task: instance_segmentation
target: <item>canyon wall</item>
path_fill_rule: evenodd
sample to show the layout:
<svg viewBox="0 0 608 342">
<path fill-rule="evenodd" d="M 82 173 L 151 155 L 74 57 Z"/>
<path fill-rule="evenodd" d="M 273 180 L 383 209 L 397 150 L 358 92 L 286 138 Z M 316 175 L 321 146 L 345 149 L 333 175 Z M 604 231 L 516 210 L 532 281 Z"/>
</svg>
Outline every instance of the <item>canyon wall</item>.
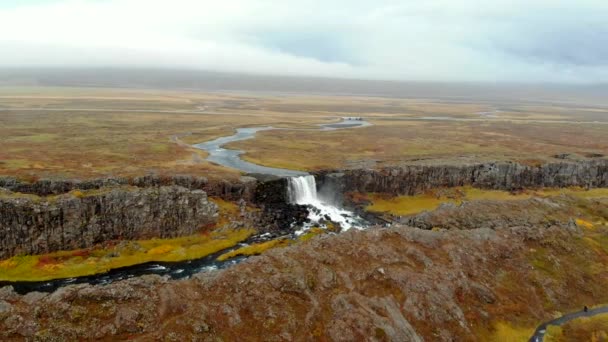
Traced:
<svg viewBox="0 0 608 342">
<path fill-rule="evenodd" d="M 586 161 L 549 163 L 537 166 L 524 165 L 512 162 L 502 162 L 460 165 L 409 165 L 379 169 L 360 169 L 344 170 L 340 172 L 321 172 L 317 174 L 317 182 L 321 189 L 327 184 L 341 192 L 376 192 L 397 195 L 411 195 L 423 192 L 432 188 L 462 186 L 468 185 L 480 188 L 508 190 L 527 188 L 552 187 L 560 188 L 577 186 L 585 188 L 608 187 L 608 159 L 599 159 Z"/>
<path fill-rule="evenodd" d="M 145 176 L 131 178 L 117 177 L 111 177 L 87 180 L 69 179 L 42 179 L 31 182 L 27 182 L 19 180 L 13 177 L 0 177 L 0 187 L 15 192 L 30 194 L 41 196 L 56 195 L 66 193 L 73 190 L 85 190 L 98 189 L 110 186 L 127 185 L 137 186 L 142 188 L 160 186 L 170 186 L 174 185 L 183 187 L 192 190 L 203 190 L 210 196 L 216 196 L 226 200 L 235 200 L 244 199 L 248 201 L 252 200 L 257 183 L 256 179 L 251 177 L 243 177 L 233 180 L 210 180 L 205 177 L 200 176 L 180 175 L 166 176 L 160 175 L 147 175 Z"/>
<path fill-rule="evenodd" d="M 218 215 L 218 207 L 208 200 L 206 192 L 199 190 L 191 190 L 176 186 L 168 186 L 141 188 L 124 186 L 91 191 L 84 193 L 74 192 L 57 196 L 42 197 L 14 193 L 0 189 L 0 259 L 20 254 L 39 254 L 53 251 L 83 248 L 106 241 L 118 239 L 132 240 L 156 237 L 167 238 L 194 234 L 204 226 L 216 222 Z"/>
<path fill-rule="evenodd" d="M 217 216 L 217 207 L 207 199 L 207 194 L 232 201 L 245 200 L 262 208 L 257 226 L 261 232 L 288 232 L 294 222 L 306 220 L 307 208 L 287 203 L 287 181 L 283 178 L 255 175 L 234 180 L 215 180 L 211 182 L 203 177 L 182 176 L 162 177 L 152 175 L 133 179 L 111 178 L 84 181 L 72 180 L 43 180 L 27 183 L 10 178 L 0 178 L 0 259 L 21 253 L 28 254 L 79 248 L 114 239 L 136 239 L 150 237 L 171 237 L 191 234 L 204 225 L 214 222 Z M 357 169 L 320 172 L 316 174 L 320 197 L 329 202 L 341 203 L 341 194 L 348 192 L 378 192 L 396 195 L 420 193 L 432 188 L 470 185 L 475 187 L 508 190 L 542 187 L 608 187 L 608 158 L 583 161 L 566 161 L 533 166 L 507 162 L 455 165 L 410 165 L 380 169 Z M 74 197 L 75 189 L 81 189 L 87 195 Z"/>
</svg>

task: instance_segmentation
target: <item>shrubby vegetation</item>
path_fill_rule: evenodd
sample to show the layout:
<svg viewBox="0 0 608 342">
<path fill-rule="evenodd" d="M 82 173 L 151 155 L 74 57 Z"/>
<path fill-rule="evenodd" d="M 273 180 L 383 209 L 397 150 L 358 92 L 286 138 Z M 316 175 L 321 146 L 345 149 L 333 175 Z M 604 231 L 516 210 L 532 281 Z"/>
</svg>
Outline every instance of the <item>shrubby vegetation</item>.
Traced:
<svg viewBox="0 0 608 342">
<path fill-rule="evenodd" d="M 204 233 L 192 236 L 169 239 L 158 239 L 134 241 L 117 241 L 93 248 L 71 251 L 64 251 L 42 255 L 18 256 L 0 262 L 0 281 L 39 281 L 62 278 L 68 278 L 102 273 L 114 269 L 154 261 L 160 262 L 181 261 L 199 258 L 209 255 L 234 246 L 250 237 L 254 232 L 251 228 L 231 231 Z"/>
</svg>

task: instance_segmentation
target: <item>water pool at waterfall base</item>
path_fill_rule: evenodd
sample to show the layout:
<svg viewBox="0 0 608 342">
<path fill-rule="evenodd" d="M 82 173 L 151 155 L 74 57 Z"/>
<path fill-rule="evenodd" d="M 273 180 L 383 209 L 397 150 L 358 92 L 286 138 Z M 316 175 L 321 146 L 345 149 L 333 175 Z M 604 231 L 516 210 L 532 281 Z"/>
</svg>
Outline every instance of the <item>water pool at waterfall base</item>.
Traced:
<svg viewBox="0 0 608 342">
<path fill-rule="evenodd" d="M 326 227 L 329 222 L 335 223 L 340 225 L 342 232 L 352 228 L 357 229 L 362 229 L 367 226 L 366 222 L 360 217 L 353 212 L 340 207 L 339 204 L 332 203 L 318 194 L 316 182 L 314 176 L 310 175 L 305 176 L 291 177 L 288 178 L 288 197 L 291 204 L 305 205 L 309 207 L 308 223 L 295 231 L 295 235 L 300 235 L 312 227 Z"/>
</svg>

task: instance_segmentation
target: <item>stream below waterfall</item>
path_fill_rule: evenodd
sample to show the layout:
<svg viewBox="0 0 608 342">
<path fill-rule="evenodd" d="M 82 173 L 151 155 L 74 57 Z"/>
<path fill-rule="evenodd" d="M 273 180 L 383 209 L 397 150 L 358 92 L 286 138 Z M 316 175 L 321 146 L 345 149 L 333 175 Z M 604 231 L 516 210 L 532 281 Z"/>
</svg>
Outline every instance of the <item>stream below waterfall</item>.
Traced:
<svg viewBox="0 0 608 342">
<path fill-rule="evenodd" d="M 332 222 L 340 224 L 341 230 L 347 230 L 353 228 L 359 228 L 366 225 L 362 219 L 354 213 L 338 206 L 338 205 L 319 196 L 315 179 L 312 175 L 293 177 L 288 178 L 288 190 L 290 203 L 309 206 L 309 214 L 308 218 L 310 222 L 295 232 L 297 236 L 314 226 L 323 226 L 325 222 Z"/>
<path fill-rule="evenodd" d="M 316 182 L 314 177 L 306 172 L 266 167 L 244 161 L 239 157 L 244 151 L 225 149 L 221 147 L 228 143 L 253 138 L 258 131 L 277 129 L 272 127 L 255 127 L 251 128 L 239 128 L 234 135 L 220 138 L 193 146 L 205 150 L 209 153 L 208 160 L 226 167 L 234 168 L 244 172 L 268 174 L 288 178 L 288 194 L 290 203 L 309 206 L 309 223 L 301 227 L 294 227 L 294 235 L 299 235 L 314 226 L 322 227 L 329 222 L 339 223 L 343 230 L 365 227 L 365 221 L 352 212 L 339 207 L 318 195 Z M 27 281 L 14 282 L 10 281 L 0 281 L 0 287 L 11 285 L 17 293 L 24 294 L 35 291 L 44 292 L 52 292 L 61 287 L 74 284 L 80 284 L 103 285 L 118 281 L 148 274 L 167 276 L 173 279 L 182 279 L 187 278 L 197 273 L 226 268 L 247 258 L 241 256 L 222 261 L 217 260 L 218 256 L 248 244 L 244 243 L 228 249 L 197 259 L 178 262 L 152 262 L 110 270 L 106 273 L 80 277 L 31 282 Z M 345 118 L 340 122 L 320 125 L 322 131 L 370 126 L 368 122 L 357 119 Z"/>
<path fill-rule="evenodd" d="M 86 276 L 71 278 L 66 278 L 43 281 L 0 281 L 0 289 L 4 286 L 12 286 L 15 291 L 20 294 L 26 294 L 30 292 L 52 292 L 64 286 L 76 284 L 105 285 L 113 282 L 127 279 L 139 276 L 151 274 L 166 276 L 172 279 L 185 279 L 197 273 L 221 269 L 228 267 L 242 261 L 245 257 L 240 256 L 223 261 L 218 261 L 217 257 L 230 251 L 246 245 L 247 244 L 238 244 L 240 245 L 220 251 L 202 258 L 177 262 L 151 262 L 109 270 L 108 272 Z"/>
</svg>

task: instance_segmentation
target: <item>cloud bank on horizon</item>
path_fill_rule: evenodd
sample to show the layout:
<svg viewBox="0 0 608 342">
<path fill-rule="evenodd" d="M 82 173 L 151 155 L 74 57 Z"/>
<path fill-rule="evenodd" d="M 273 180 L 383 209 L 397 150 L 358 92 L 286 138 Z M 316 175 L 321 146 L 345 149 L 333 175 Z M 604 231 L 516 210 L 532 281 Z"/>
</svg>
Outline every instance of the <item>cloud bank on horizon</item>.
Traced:
<svg viewBox="0 0 608 342">
<path fill-rule="evenodd" d="M 0 67 L 37 67 L 41 66 L 80 67 L 160 67 L 271 74 L 377 79 L 455 81 L 608 82 L 608 2 L 604 0 L 500 0 L 488 1 L 466 0 L 331 0 L 221 0 L 51 0 L 19 1 L 5 0 L 0 6 Z"/>
</svg>

